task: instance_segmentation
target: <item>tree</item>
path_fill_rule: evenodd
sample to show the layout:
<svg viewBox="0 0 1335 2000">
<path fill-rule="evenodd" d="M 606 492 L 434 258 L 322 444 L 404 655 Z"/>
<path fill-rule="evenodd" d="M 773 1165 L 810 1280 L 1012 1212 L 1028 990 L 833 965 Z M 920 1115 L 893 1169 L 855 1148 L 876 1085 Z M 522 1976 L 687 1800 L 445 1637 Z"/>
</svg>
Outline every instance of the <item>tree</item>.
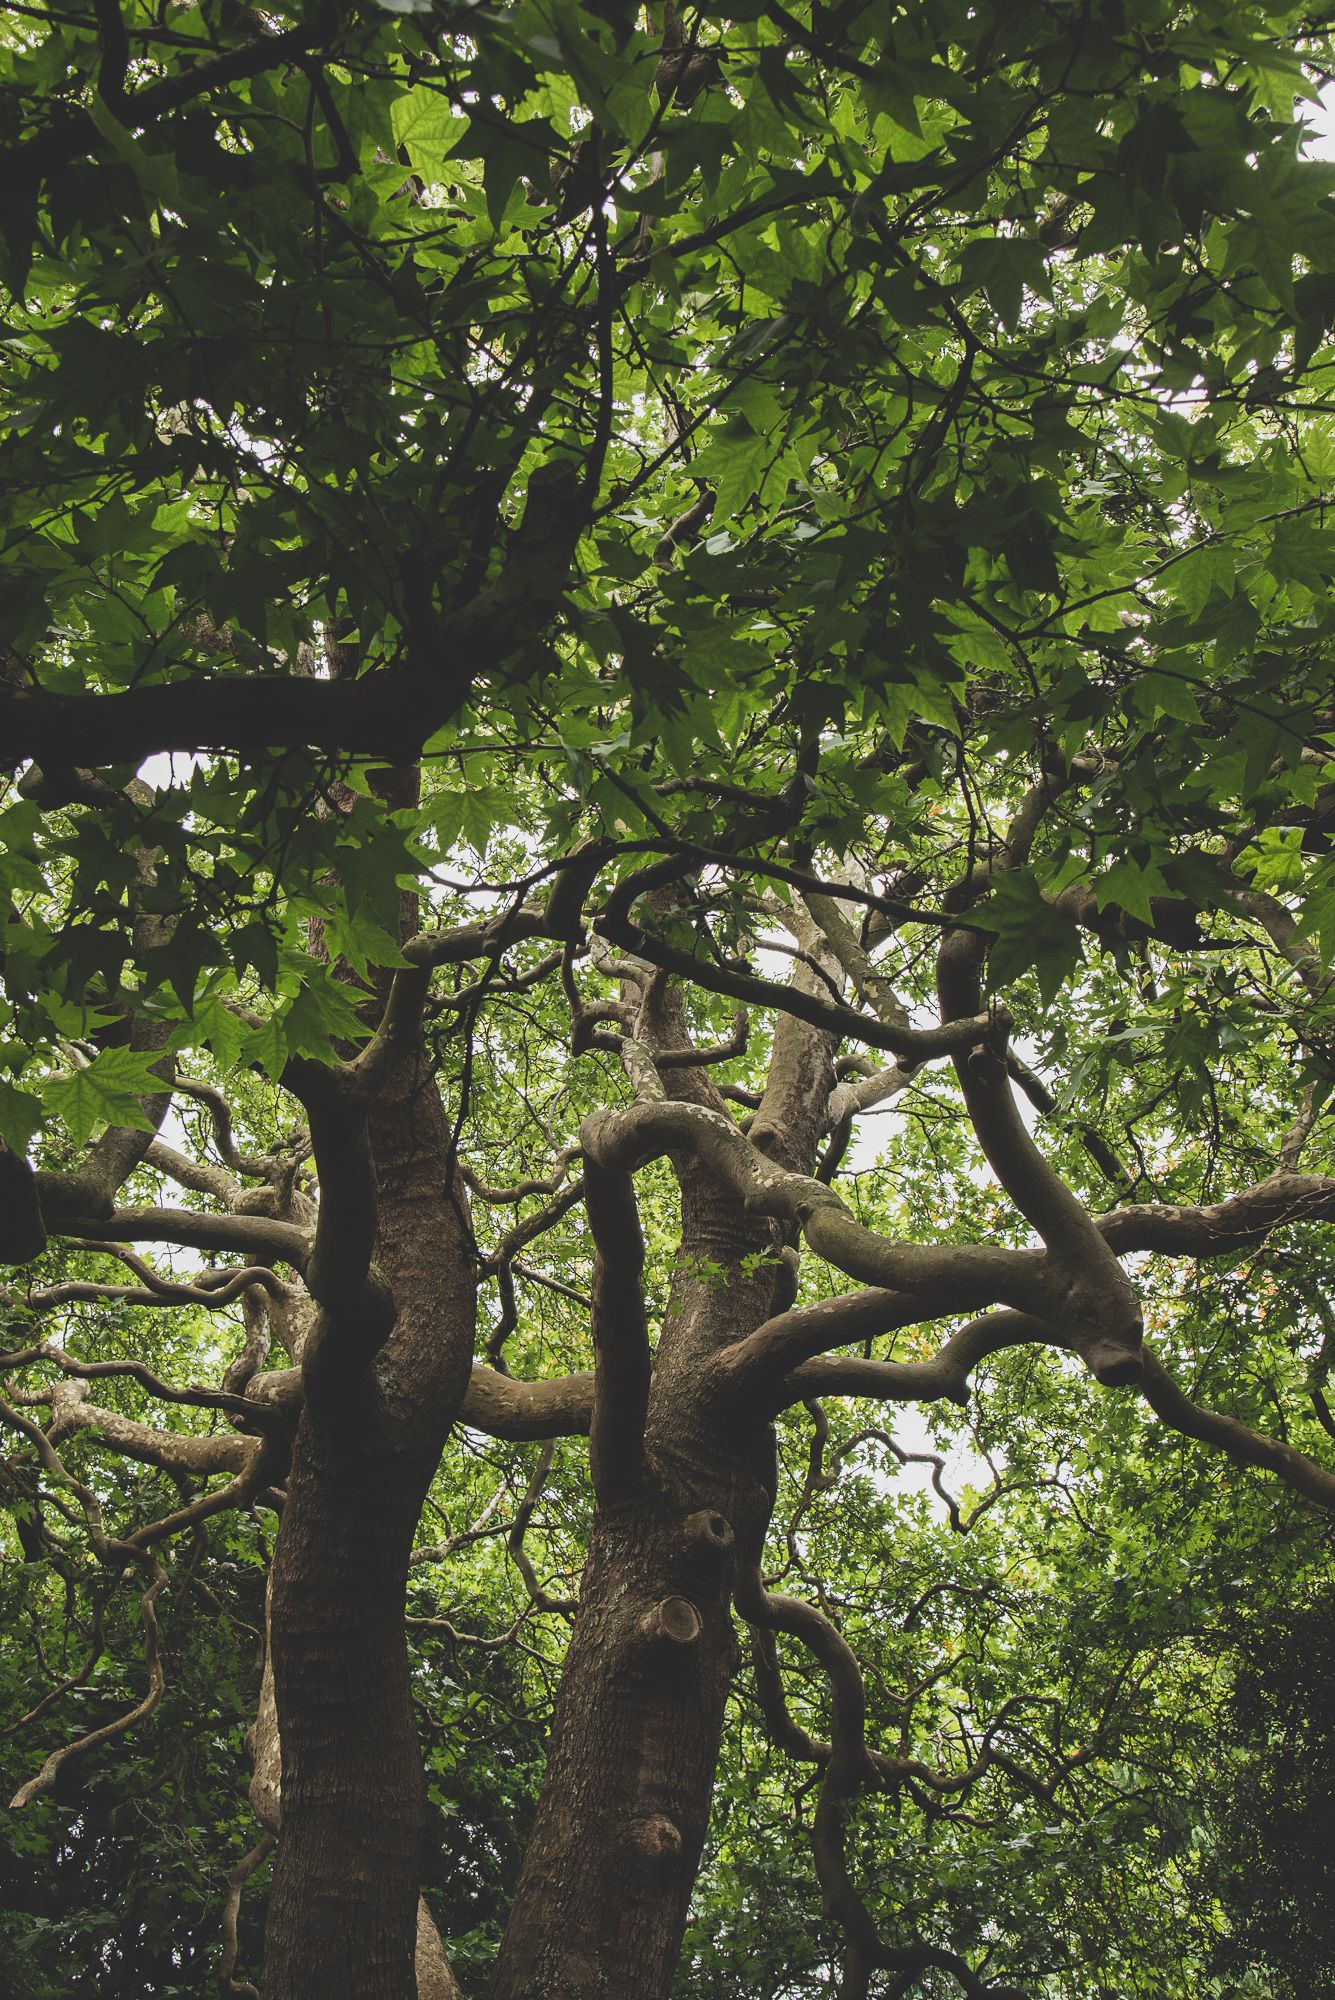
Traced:
<svg viewBox="0 0 1335 2000">
<path fill-rule="evenodd" d="M 1127 15 L 1074 7 L 737 5 L 708 15 L 619 4 L 166 10 L 95 3 L 5 12 L 8 356 L 3 685 L 5 922 L 0 1254 L 14 1267 L 6 1424 L 18 1554 L 60 1580 L 88 1651 L 22 1704 L 36 1722 L 85 1697 L 131 1590 L 145 1657 L 133 1702 L 64 1734 L 17 1792 L 26 1806 L 167 1700 L 162 1624 L 228 1518 L 275 1520 L 251 1798 L 262 1828 L 228 1893 L 233 1991 L 238 1896 L 276 1842 L 263 1976 L 268 2000 L 449 1994 L 454 1981 L 419 1893 L 425 1798 L 404 1612 L 413 1567 L 487 1547 L 482 1522 L 424 1541 L 433 1478 L 466 1495 L 460 1439 L 587 1440 L 588 1495 L 555 1538 L 582 1545 L 577 1610 L 549 1589 L 524 1546 L 554 1459 L 526 1460 L 507 1543 L 541 1613 L 570 1617 L 544 1774 L 492 1978 L 496 1998 L 668 1993 L 682 1951 L 733 1687 L 749 1684 L 778 1746 L 818 1776 L 810 1842 L 844 1991 L 1005 1993 L 1067 1976 L 1070 1939 L 1041 1961 L 1042 1897 L 998 1938 L 948 1797 L 1005 1821 L 1021 1798 L 1054 1801 L 1138 1729 L 1134 1648 L 1104 1699 L 1079 1676 L 1079 1563 L 1063 1545 L 1045 1586 L 1063 1610 L 1034 1691 L 984 1643 L 967 1647 L 954 1731 L 911 1693 L 898 1754 L 850 1643 L 876 1614 L 822 1598 L 800 1525 L 835 1472 L 895 1456 L 878 1405 L 968 1406 L 981 1369 L 1017 1470 L 985 1506 L 1038 1480 L 1053 1350 L 1076 1357 L 1122 1417 L 1075 1389 L 1084 1456 L 1125 1453 L 1116 1518 L 1144 1541 L 1170 1515 L 1133 1396 L 1163 1425 L 1292 1487 L 1304 1552 L 1334 1499 L 1317 1265 L 1335 1201 L 1327 1128 L 1334 914 L 1329 538 L 1332 170 L 1304 153 L 1304 121 L 1327 55 L 1324 20 L 1259 4 Z M 926 1844 L 957 1846 L 944 1899 L 878 1893 L 864 1787 L 916 1811 Z M 764 1549 L 780 1490 L 804 1596 L 774 1590 Z M 869 1180 L 858 1119 L 903 1106 L 905 1137 Z M 782 1488 L 774 1444 L 806 1410 L 815 1435 L 805 1483 Z M 701 1893 L 739 1866 L 725 1839 Z M 873 1477 L 859 1546 L 881 1531 Z M 734 1611 L 756 1653 L 742 1684 Z"/>
<path fill-rule="evenodd" d="M 1226 1967 L 1260 1963 L 1297 1986 L 1329 1984 L 1335 1948 L 1329 1933 L 1331 1706 L 1323 1681 L 1328 1673 L 1329 1597 L 1311 1604 L 1290 1604 L 1283 1619 L 1257 1620 L 1226 1710 L 1228 1758 L 1221 1810 L 1224 1835 L 1217 1864 L 1220 1893 L 1238 1910 L 1239 1920 L 1221 1953 Z"/>
</svg>

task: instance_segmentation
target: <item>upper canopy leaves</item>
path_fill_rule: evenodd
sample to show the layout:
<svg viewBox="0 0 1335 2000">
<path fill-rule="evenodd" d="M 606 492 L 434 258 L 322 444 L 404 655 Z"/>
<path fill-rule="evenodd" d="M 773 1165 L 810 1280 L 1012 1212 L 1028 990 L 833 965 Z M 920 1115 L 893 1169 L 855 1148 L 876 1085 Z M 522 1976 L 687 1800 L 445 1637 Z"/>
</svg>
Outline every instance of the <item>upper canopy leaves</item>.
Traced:
<svg viewBox="0 0 1335 2000">
<path fill-rule="evenodd" d="M 581 833 L 755 859 L 849 854 L 908 868 L 926 916 L 963 872 L 1001 986 L 1034 967 L 1048 1000 L 1081 959 L 1085 918 L 1109 941 L 1238 921 L 1244 895 L 1277 897 L 1290 951 L 1335 940 L 1335 884 L 1327 857 L 1331 552 L 1322 517 L 1335 457 L 1324 391 L 1334 355 L 1335 170 L 1307 149 L 1309 17 L 1287 8 L 981 8 L 934 0 L 900 10 L 742 4 L 708 17 L 620 5 L 365 8 L 258 17 L 205 6 L 170 16 L 133 4 L 10 16 L 0 126 L 8 179 L 2 735 L 27 798 L 6 814 L 10 1073 L 31 1090 L 56 1042 L 135 1001 L 179 1043 L 270 1068 L 352 1031 L 347 1008 L 310 978 L 305 921 L 319 912 L 354 969 L 396 962 L 397 892 L 434 856 L 507 827 L 552 856 Z M 362 799 L 336 837 L 312 813 L 333 762 L 409 757 L 426 745 L 430 772 L 420 807 Z M 1040 768 L 1070 790 L 1031 848 L 998 869 L 1005 820 Z M 287 997 L 261 1029 L 221 1004 L 264 987 Z M 196 755 L 124 791 L 143 759 L 166 749 Z M 33 1112 L 7 1090 L 0 1123 L 21 1144 Z"/>
</svg>

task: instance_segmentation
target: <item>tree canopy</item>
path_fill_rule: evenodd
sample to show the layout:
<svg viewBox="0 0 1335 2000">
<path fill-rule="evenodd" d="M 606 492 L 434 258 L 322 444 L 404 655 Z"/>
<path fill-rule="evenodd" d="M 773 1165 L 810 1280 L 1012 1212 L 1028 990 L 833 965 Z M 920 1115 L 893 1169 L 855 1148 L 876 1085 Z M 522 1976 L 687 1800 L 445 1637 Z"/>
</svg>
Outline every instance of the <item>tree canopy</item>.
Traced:
<svg viewBox="0 0 1335 2000">
<path fill-rule="evenodd" d="M 1329 1983 L 1330 1555 L 1335 1043 L 1334 166 L 1310 142 L 1332 51 L 1322 10 L 1251 4 L 668 4 L 17 0 L 0 8 L 4 455 L 0 479 L 0 1461 L 11 1904 L 0 1939 L 22 1991 L 378 2000 L 927 1996 L 1281 1995 Z"/>
</svg>

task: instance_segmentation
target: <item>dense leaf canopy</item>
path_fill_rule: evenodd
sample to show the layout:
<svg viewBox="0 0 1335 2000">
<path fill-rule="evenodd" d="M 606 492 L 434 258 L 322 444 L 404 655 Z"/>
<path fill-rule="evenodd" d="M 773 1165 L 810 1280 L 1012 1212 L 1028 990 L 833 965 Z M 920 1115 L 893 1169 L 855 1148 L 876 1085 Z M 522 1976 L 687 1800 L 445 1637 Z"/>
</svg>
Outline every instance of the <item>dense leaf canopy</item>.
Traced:
<svg viewBox="0 0 1335 2000">
<path fill-rule="evenodd" d="M 477 1367 L 422 1514 L 407 1587 L 412 1694 L 430 1791 L 424 1890 L 465 1991 L 484 1990 L 543 1783 L 544 1745 L 594 1524 L 611 1510 L 610 1418 L 635 1429 L 607 1315 L 634 1327 L 599 1186 L 635 1175 L 647 1349 L 714 1300 L 739 1315 L 699 1383 L 778 1429 L 773 1524 L 734 1593 L 743 1647 L 675 1992 L 684 2000 L 813 1992 L 1280 1997 L 1330 1983 L 1330 1548 L 1335 894 L 1335 169 L 1310 143 L 1331 48 L 1319 7 L 745 0 L 701 11 L 603 1 L 38 4 L 0 6 L 0 423 L 0 1262 L 5 1262 L 1 1598 L 15 1889 L 0 1942 L 25 1993 L 205 1994 L 253 1990 L 270 1847 L 246 1804 L 273 1548 L 303 1377 L 347 1296 L 376 1321 L 375 1169 L 363 1161 L 367 1109 L 410 1042 L 439 1090 L 479 1277 Z M 692 1225 L 705 1172 L 755 1240 Z"/>
</svg>

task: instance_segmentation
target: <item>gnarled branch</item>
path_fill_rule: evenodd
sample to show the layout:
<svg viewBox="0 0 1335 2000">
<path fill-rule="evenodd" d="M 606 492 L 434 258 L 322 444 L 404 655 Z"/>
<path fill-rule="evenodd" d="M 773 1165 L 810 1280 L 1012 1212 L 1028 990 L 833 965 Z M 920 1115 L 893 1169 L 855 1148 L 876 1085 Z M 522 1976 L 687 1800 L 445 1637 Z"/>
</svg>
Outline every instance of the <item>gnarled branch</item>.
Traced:
<svg viewBox="0 0 1335 2000">
<path fill-rule="evenodd" d="M 592 1288 L 591 1326 L 596 1360 L 594 1402 L 590 1434 L 590 1471 L 600 1503 L 608 1507 L 631 1496 L 645 1477 L 643 1443 L 650 1384 L 650 1357 L 641 1278 L 645 1248 L 630 1174 L 609 1171 L 589 1159 L 584 1174 L 586 1210 L 596 1249 Z"/>
</svg>

